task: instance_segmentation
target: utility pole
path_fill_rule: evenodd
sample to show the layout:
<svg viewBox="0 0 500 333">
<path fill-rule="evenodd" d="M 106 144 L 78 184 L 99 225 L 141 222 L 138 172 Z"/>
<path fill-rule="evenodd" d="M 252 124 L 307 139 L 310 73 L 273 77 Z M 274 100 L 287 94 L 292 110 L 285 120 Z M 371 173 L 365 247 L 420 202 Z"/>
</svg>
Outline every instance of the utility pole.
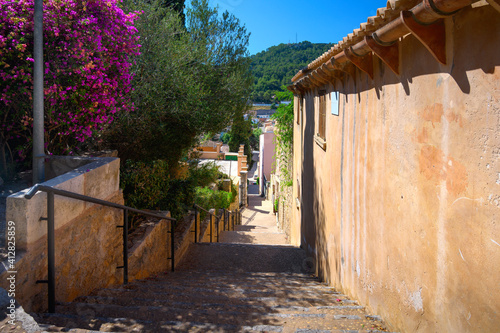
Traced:
<svg viewBox="0 0 500 333">
<path fill-rule="evenodd" d="M 44 96 L 43 49 L 43 0 L 34 0 L 34 61 L 33 84 L 33 176 L 33 184 L 44 182 L 44 142 Z"/>
</svg>

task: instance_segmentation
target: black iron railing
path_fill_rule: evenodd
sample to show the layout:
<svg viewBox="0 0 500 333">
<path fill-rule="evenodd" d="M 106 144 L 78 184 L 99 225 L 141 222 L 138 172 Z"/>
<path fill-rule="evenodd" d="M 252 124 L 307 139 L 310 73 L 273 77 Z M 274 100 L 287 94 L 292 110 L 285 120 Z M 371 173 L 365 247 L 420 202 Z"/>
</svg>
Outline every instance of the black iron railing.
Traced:
<svg viewBox="0 0 500 333">
<path fill-rule="evenodd" d="M 211 216 L 210 219 L 210 243 L 214 242 L 213 241 L 213 228 L 212 217 L 216 219 L 217 221 L 217 243 L 219 240 L 219 231 L 220 217 L 219 217 L 215 214 L 211 212 L 196 204 L 194 204 L 195 214 L 195 226 L 197 226 L 198 222 L 197 220 L 198 216 L 198 210 L 203 211 Z"/>
<path fill-rule="evenodd" d="M 237 208 L 234 212 L 223 208 L 223 210 L 219 217 L 218 215 L 211 212 L 196 204 L 194 204 L 195 226 L 195 237 L 194 241 L 196 244 L 199 240 L 198 227 L 199 211 L 202 211 L 210 215 L 210 242 L 213 243 L 213 227 L 212 218 L 216 218 L 216 241 L 219 242 L 220 228 L 220 221 L 223 216 L 223 222 L 222 231 L 229 231 L 234 230 L 234 226 L 238 224 L 240 219 L 241 211 Z"/>
<path fill-rule="evenodd" d="M 83 195 L 68 191 L 58 189 L 45 185 L 35 184 L 28 192 L 25 196 L 26 199 L 30 199 L 35 195 L 37 191 L 47 192 L 47 217 L 40 220 L 47 220 L 48 262 L 48 280 L 38 280 L 37 283 L 48 283 L 48 307 L 49 313 L 55 313 L 55 245 L 54 218 L 55 214 L 54 209 L 54 197 L 57 195 L 110 207 L 123 210 L 123 225 L 116 228 L 123 228 L 123 266 L 116 267 L 123 269 L 123 283 L 127 285 L 128 281 L 128 212 L 132 212 L 161 219 L 165 219 L 170 221 L 171 247 L 171 257 L 166 259 L 171 260 L 171 270 L 174 271 L 175 267 L 174 240 L 175 242 L 175 225 L 176 219 L 162 215 L 137 209 L 119 204 Z"/>
</svg>

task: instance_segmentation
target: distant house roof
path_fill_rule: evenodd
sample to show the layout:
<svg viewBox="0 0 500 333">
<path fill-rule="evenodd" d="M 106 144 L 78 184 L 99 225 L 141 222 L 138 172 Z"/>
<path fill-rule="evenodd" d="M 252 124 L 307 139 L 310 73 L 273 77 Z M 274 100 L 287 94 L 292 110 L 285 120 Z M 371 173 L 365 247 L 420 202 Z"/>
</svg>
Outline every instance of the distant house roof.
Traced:
<svg viewBox="0 0 500 333">
<path fill-rule="evenodd" d="M 269 116 L 275 113 L 276 110 L 268 109 L 264 110 L 256 110 L 256 116 L 259 117 L 257 116 L 262 116 L 266 115 Z"/>
<path fill-rule="evenodd" d="M 359 28 L 346 36 L 333 47 L 297 73 L 292 79 L 293 84 L 287 88 L 293 92 L 298 93 L 321 86 L 335 77 L 342 79 L 344 72 L 350 73 L 345 66 L 351 63 L 369 75 L 371 71 L 369 61 L 363 62 L 367 56 L 373 53 L 379 56 L 397 75 L 399 70 L 399 60 L 387 55 L 390 47 L 397 45 L 400 38 L 410 33 L 414 34 L 416 29 L 411 29 L 411 25 L 425 25 L 433 23 L 439 19 L 453 15 L 463 8 L 480 0 L 388 0 L 385 8 L 378 8 L 376 16 L 369 17 L 365 23 L 361 23 Z M 441 63 L 444 59 L 438 59 Z"/>
</svg>

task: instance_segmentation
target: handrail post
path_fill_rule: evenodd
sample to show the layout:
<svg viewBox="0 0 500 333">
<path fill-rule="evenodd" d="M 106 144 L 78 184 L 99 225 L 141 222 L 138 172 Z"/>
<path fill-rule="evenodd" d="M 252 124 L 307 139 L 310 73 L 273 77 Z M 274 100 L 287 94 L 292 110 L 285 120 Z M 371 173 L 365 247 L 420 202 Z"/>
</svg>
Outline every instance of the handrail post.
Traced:
<svg viewBox="0 0 500 333">
<path fill-rule="evenodd" d="M 124 285 L 128 284 L 128 210 L 124 208 L 123 213 L 123 265 L 123 283 Z"/>
<path fill-rule="evenodd" d="M 28 200 L 34 197 L 38 191 L 47 192 L 47 218 L 40 218 L 47 221 L 47 265 L 48 267 L 47 280 L 37 280 L 36 283 L 47 283 L 48 287 L 48 313 L 55 313 L 55 226 L 54 199 L 55 195 L 93 203 L 104 206 L 123 210 L 124 226 L 117 226 L 117 228 L 123 228 L 123 265 L 116 268 L 124 268 L 124 284 L 128 284 L 128 211 L 130 211 L 157 218 L 169 220 L 171 223 L 171 233 L 172 271 L 174 271 L 175 264 L 174 251 L 174 244 L 175 238 L 174 233 L 175 227 L 174 223 L 176 219 L 145 211 L 111 202 L 98 199 L 76 193 L 54 188 L 46 185 L 36 184 L 23 196 Z"/>
<path fill-rule="evenodd" d="M 219 233 L 220 221 L 220 217 L 216 215 L 216 222 L 217 220 L 216 224 L 217 223 L 216 227 L 217 231 L 216 229 L 216 234 L 217 244 L 219 241 Z"/>
<path fill-rule="evenodd" d="M 175 252 L 174 254 L 175 248 L 175 243 L 174 245 L 175 239 L 175 228 L 174 221 L 170 221 L 171 231 L 171 271 L 174 272 L 175 270 Z"/>
<path fill-rule="evenodd" d="M 210 243 L 212 243 L 213 225 L 213 216 L 214 215 L 210 214 Z"/>
<path fill-rule="evenodd" d="M 223 212 L 223 231 L 226 231 L 226 227 L 227 219 L 226 217 L 227 211 L 224 207 Z"/>
<path fill-rule="evenodd" d="M 198 237 L 198 210 L 196 205 L 194 205 L 195 222 L 195 232 L 194 243 L 197 243 Z"/>
<path fill-rule="evenodd" d="M 54 210 L 54 193 L 50 191 L 47 194 L 47 215 L 47 237 L 48 271 L 48 313 L 55 313 L 55 243 Z"/>
</svg>

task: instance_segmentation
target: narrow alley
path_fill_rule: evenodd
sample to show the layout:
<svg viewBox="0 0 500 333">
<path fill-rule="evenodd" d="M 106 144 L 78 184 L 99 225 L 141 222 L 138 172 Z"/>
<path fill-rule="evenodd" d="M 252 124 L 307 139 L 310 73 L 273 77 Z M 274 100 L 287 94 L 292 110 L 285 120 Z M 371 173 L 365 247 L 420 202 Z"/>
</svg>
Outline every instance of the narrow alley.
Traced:
<svg viewBox="0 0 500 333">
<path fill-rule="evenodd" d="M 303 250 L 286 244 L 285 235 L 277 229 L 271 203 L 259 196 L 251 169 L 249 180 L 249 207 L 244 210 L 242 222 L 235 230 L 222 232 L 219 243 L 193 243 L 187 254 L 174 273 L 166 273 L 162 276 L 136 281 L 128 285 L 100 290 L 87 297 L 80 297 L 71 303 L 62 303 L 58 305 L 56 314 L 45 314 L 37 320 L 46 323 L 43 328 L 49 331 L 72 328 L 103 331 L 180 332 L 282 332 L 286 333 L 367 332 L 381 332 L 387 330 L 380 317 L 368 315 L 363 306 L 318 280 L 309 269 L 309 260 Z"/>
</svg>

